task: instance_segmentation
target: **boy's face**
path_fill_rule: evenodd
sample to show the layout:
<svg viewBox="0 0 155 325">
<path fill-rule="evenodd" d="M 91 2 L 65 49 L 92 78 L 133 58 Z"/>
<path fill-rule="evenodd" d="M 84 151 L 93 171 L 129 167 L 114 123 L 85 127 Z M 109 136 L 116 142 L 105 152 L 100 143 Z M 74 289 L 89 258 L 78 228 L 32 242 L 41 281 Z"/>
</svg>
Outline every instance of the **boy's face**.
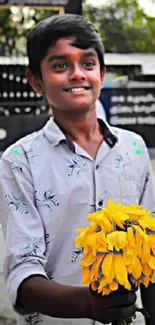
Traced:
<svg viewBox="0 0 155 325">
<path fill-rule="evenodd" d="M 78 112 L 82 112 L 83 110 L 87 110 L 91 107 L 95 107 L 95 102 L 99 95 L 103 82 L 104 72 L 100 73 L 100 65 L 97 53 L 94 48 L 84 49 L 86 50 L 80 49 L 72 45 L 75 38 L 71 37 L 59 39 L 55 45 L 50 48 L 41 63 L 41 68 L 42 80 L 39 80 L 39 86 L 41 87 L 41 91 L 45 94 L 49 104 L 52 108 L 53 113 L 59 110 L 60 111 L 73 113 Z"/>
</svg>

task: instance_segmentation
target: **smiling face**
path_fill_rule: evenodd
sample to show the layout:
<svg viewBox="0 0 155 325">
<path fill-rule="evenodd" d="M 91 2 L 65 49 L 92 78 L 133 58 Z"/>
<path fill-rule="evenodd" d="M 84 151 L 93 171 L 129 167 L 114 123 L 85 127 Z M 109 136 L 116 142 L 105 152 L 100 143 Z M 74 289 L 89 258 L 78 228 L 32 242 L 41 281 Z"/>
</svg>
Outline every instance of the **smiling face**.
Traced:
<svg viewBox="0 0 155 325">
<path fill-rule="evenodd" d="M 28 77 L 34 89 L 39 93 L 44 93 L 52 110 L 54 115 L 61 112 L 67 112 L 75 114 L 92 109 L 95 109 L 95 102 L 99 95 L 103 82 L 104 71 L 100 72 L 100 66 L 97 53 L 94 48 L 84 49 L 79 49 L 73 45 L 74 37 L 70 37 L 68 38 L 62 38 L 57 41 L 55 45 L 50 48 L 41 63 L 42 80 L 39 80 L 30 73 Z M 41 90 L 37 90 L 39 86 Z"/>
</svg>

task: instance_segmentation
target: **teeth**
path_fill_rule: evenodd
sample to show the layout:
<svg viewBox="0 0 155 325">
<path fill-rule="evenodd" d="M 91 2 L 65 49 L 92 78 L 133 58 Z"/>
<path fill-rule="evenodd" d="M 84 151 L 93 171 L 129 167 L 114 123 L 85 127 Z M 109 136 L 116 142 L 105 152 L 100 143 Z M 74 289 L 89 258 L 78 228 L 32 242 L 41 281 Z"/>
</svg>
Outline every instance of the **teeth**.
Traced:
<svg viewBox="0 0 155 325">
<path fill-rule="evenodd" d="M 70 92 L 79 92 L 85 90 L 85 88 L 81 88 L 83 87 L 79 88 L 74 88 L 67 90 Z"/>
</svg>

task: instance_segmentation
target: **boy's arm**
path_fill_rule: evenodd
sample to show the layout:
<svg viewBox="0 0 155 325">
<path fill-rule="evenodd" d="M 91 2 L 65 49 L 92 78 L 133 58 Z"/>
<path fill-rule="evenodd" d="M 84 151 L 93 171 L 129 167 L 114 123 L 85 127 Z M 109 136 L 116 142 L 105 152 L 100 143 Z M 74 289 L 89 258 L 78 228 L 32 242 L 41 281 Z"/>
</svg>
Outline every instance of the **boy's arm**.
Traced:
<svg viewBox="0 0 155 325">
<path fill-rule="evenodd" d="M 90 290 L 89 287 L 77 287 L 59 284 L 39 276 L 35 276 L 25 280 L 19 288 L 16 309 L 21 314 L 31 313 L 35 311 L 52 317 L 67 318 L 87 318 L 95 320 L 105 324 L 110 323 L 111 321 L 130 316 L 134 314 L 135 310 L 135 304 L 136 297 L 135 293 L 129 292 L 125 292 L 119 293 L 115 292 L 107 296 L 98 295 Z"/>
<path fill-rule="evenodd" d="M 3 155 L 0 162 L 0 219 L 5 239 L 4 273 L 4 276 L 10 300 L 13 306 L 15 304 L 17 293 L 17 289 L 24 279 L 30 276 L 37 274 L 46 277 L 45 267 L 47 260 L 45 254 L 46 248 L 44 227 L 39 213 L 36 208 L 35 204 L 34 189 L 29 166 L 26 158 L 26 154 L 20 146 L 16 145 L 16 147 L 10 147 Z"/>
</svg>

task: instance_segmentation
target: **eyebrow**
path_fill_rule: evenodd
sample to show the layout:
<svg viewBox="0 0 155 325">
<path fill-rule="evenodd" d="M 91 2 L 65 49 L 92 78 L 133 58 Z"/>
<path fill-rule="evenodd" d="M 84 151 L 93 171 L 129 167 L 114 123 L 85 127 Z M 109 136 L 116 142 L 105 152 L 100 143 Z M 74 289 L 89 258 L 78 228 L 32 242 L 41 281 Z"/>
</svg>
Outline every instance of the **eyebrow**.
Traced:
<svg viewBox="0 0 155 325">
<path fill-rule="evenodd" d="M 63 55 L 53 54 L 55 55 L 51 55 L 48 60 L 48 62 L 51 62 L 55 60 L 63 60 L 67 59 L 68 55 Z M 97 57 L 97 53 L 94 51 L 91 50 L 89 51 L 84 52 L 82 56 L 85 58 L 86 57 L 92 56 Z"/>
<path fill-rule="evenodd" d="M 51 55 L 48 60 L 48 62 L 51 62 L 55 60 L 62 60 L 67 58 L 67 55 L 60 55 L 54 54 L 56 55 Z"/>
<path fill-rule="evenodd" d="M 90 50 L 88 51 L 87 51 L 82 55 L 85 57 L 93 56 L 96 57 L 98 56 L 96 52 L 97 51 Z"/>
</svg>

